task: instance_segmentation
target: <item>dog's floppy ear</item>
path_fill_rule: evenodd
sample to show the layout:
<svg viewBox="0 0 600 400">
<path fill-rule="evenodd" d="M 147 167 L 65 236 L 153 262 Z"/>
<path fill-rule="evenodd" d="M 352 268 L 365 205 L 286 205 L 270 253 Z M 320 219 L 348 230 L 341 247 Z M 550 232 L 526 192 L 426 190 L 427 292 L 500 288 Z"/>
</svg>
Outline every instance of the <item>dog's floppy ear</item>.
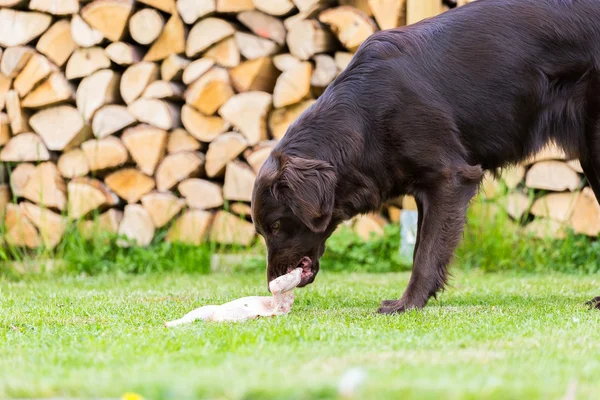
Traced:
<svg viewBox="0 0 600 400">
<path fill-rule="evenodd" d="M 320 160 L 308 159 L 277 153 L 273 157 L 279 162 L 279 174 L 272 187 L 273 194 L 276 199 L 285 203 L 300 220 L 314 232 L 324 232 L 332 217 L 337 179 L 333 166 L 327 162 Z"/>
</svg>

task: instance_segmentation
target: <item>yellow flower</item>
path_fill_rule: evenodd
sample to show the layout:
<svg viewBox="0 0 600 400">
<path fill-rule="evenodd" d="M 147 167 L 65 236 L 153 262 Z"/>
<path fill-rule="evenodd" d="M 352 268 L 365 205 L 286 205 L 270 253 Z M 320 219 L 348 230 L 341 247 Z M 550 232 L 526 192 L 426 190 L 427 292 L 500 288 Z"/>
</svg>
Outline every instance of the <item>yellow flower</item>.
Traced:
<svg viewBox="0 0 600 400">
<path fill-rule="evenodd" d="M 127 392 L 129 393 L 125 393 L 122 397 L 121 400 L 144 400 L 144 399 L 141 395 L 134 393 Z"/>
</svg>

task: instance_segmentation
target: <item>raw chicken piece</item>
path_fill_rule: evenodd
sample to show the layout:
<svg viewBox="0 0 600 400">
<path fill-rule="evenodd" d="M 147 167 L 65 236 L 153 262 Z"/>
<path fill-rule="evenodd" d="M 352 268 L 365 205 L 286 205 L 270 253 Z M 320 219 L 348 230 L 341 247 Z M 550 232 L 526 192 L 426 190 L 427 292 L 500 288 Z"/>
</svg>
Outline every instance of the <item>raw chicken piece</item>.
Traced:
<svg viewBox="0 0 600 400">
<path fill-rule="evenodd" d="M 180 319 L 165 323 L 166 328 L 189 323 L 200 319 L 208 321 L 220 322 L 231 321 L 243 321 L 260 317 L 272 316 L 286 314 L 291 310 L 294 299 L 293 289 L 301 282 L 302 267 L 297 269 L 270 282 L 269 287 L 273 296 L 253 296 L 245 297 L 220 305 L 208 305 L 195 309 L 184 316 Z"/>
</svg>

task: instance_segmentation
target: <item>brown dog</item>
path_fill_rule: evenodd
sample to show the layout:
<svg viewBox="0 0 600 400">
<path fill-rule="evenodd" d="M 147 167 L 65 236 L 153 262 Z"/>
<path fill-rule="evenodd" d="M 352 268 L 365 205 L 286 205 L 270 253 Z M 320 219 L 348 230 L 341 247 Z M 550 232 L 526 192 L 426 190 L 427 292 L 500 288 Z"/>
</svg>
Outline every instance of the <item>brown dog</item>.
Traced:
<svg viewBox="0 0 600 400">
<path fill-rule="evenodd" d="M 446 282 L 448 265 L 461 236 L 468 204 L 478 189 L 484 170 L 494 171 L 530 156 L 552 140 L 573 157 L 578 157 L 596 197 L 600 198 L 600 6 L 598 0 L 479 0 L 411 26 L 376 33 L 363 43 L 344 72 L 329 86 L 321 97 L 292 124 L 260 171 L 253 190 L 252 215 L 257 230 L 267 240 L 269 281 L 297 267 L 303 267 L 301 287 L 314 281 L 327 238 L 341 222 L 361 213 L 378 210 L 385 201 L 408 193 L 415 197 L 419 208 L 418 236 L 415 250 L 413 272 L 408 286 L 400 300 L 384 301 L 378 312 L 391 313 L 422 307 Z"/>
</svg>

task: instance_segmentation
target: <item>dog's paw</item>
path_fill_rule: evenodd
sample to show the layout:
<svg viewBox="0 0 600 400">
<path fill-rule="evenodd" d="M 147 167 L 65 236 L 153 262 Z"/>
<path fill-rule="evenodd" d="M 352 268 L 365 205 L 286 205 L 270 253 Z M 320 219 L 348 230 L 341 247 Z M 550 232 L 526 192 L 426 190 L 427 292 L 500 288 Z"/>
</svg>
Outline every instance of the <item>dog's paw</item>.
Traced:
<svg viewBox="0 0 600 400">
<path fill-rule="evenodd" d="M 586 301 L 586 305 L 590 307 L 590 309 L 593 308 L 599 309 L 600 311 L 600 296 L 598 296 L 593 299 L 587 302 Z"/>
<path fill-rule="evenodd" d="M 405 307 L 403 303 L 399 300 L 386 300 L 382 301 L 380 306 L 377 311 L 377 313 L 382 314 L 394 314 L 401 313 L 405 311 Z"/>
</svg>

